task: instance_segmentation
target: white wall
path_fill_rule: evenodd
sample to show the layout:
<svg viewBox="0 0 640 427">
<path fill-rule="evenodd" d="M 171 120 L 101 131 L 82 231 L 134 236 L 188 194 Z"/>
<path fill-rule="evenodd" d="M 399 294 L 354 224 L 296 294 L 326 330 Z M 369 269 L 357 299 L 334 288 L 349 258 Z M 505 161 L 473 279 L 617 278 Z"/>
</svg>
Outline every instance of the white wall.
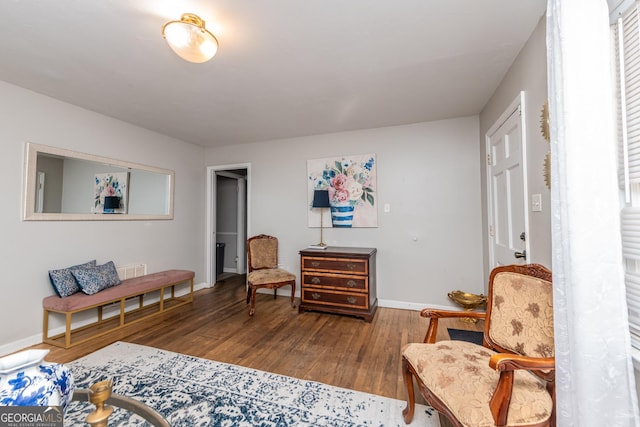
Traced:
<svg viewBox="0 0 640 427">
<path fill-rule="evenodd" d="M 324 229 L 324 241 L 330 245 L 376 247 L 378 251 L 377 258 L 378 297 L 382 305 L 421 308 L 426 304 L 445 306 L 453 306 L 446 296 L 449 291 L 458 289 L 482 293 L 484 284 L 482 266 L 483 250 L 481 231 L 480 175 L 478 137 L 479 128 L 477 116 L 450 120 L 323 135 L 206 149 L 206 164 L 213 166 L 243 163 L 251 163 L 248 229 L 250 235 L 263 233 L 275 235 L 280 239 L 280 263 L 299 275 L 299 250 L 318 241 L 320 229 L 307 227 L 307 160 L 334 156 L 376 153 L 378 166 L 378 194 L 376 198 L 379 218 L 377 228 Z M 390 203 L 391 213 L 384 213 L 381 207 L 386 203 Z"/>
<path fill-rule="evenodd" d="M 544 155 L 551 148 L 540 132 L 540 119 L 541 109 L 547 97 L 546 45 L 545 18 L 543 17 L 480 115 L 480 132 L 482 191 L 482 216 L 483 246 L 488 248 L 486 193 L 486 163 L 485 136 L 487 132 L 519 94 L 521 90 L 525 92 L 527 160 L 528 199 L 530 204 L 532 194 L 542 194 L 542 212 L 532 212 L 529 207 L 529 229 L 530 255 L 529 262 L 542 264 L 551 270 L 551 232 L 550 191 L 545 185 L 543 174 Z M 488 254 L 485 250 L 485 276 L 488 277 Z"/>
<path fill-rule="evenodd" d="M 40 341 L 42 330 L 42 298 L 54 294 L 47 275 L 48 269 L 57 269 L 94 259 L 101 263 L 112 260 L 118 265 L 147 262 L 149 272 L 176 268 L 196 271 L 196 283 L 204 280 L 204 197 L 205 169 L 202 160 L 204 148 L 189 144 L 40 95 L 0 81 L 0 142 L 2 149 L 0 160 L 0 173 L 5 204 L 0 211 L 2 230 L 0 260 L 2 271 L 0 309 L 0 355 Z M 163 221 L 96 221 L 30 222 L 21 220 L 24 145 L 26 141 L 175 170 L 175 219 Z"/>
</svg>

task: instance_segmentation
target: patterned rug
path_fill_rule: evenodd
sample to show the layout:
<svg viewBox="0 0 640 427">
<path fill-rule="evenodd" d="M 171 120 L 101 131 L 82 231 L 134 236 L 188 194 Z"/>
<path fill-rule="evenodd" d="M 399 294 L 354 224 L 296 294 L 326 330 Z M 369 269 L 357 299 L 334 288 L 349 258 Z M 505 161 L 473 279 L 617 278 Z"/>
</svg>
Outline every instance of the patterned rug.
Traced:
<svg viewBox="0 0 640 427">
<path fill-rule="evenodd" d="M 401 414 L 405 405 L 403 401 L 331 386 L 223 363 L 198 358 L 130 343 L 118 342 L 67 364 L 71 368 L 77 388 L 86 388 L 99 381 L 111 378 L 114 383 L 113 392 L 139 400 L 157 411 L 174 427 L 183 426 L 332 426 L 405 426 Z M 95 408 L 89 402 L 73 402 L 68 406 L 64 426 L 84 425 L 85 417 Z M 416 426 L 439 427 L 438 415 L 432 408 L 416 404 L 416 414 L 412 424 Z M 109 419 L 109 426 L 147 425 L 142 418 L 118 408 Z"/>
</svg>

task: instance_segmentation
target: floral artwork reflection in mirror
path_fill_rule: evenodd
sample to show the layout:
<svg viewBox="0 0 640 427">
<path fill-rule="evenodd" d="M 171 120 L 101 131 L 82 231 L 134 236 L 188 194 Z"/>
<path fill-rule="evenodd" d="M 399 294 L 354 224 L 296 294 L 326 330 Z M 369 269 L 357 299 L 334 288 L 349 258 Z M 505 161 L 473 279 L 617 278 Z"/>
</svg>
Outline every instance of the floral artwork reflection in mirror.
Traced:
<svg viewBox="0 0 640 427">
<path fill-rule="evenodd" d="M 308 184 L 308 204 L 311 208 L 314 190 L 328 190 L 331 208 L 331 217 L 326 216 L 324 226 L 340 228 L 363 227 L 377 227 L 376 158 L 375 154 L 364 154 L 311 160 L 307 160 Z M 317 210 L 309 208 L 308 213 L 308 227 L 318 227 L 320 219 Z"/>
<path fill-rule="evenodd" d="M 120 172 L 118 173 L 106 173 L 96 174 L 94 180 L 94 204 L 92 210 L 95 213 L 127 213 L 127 204 L 128 182 L 129 172 Z M 114 206 L 114 201 L 119 202 Z"/>
</svg>

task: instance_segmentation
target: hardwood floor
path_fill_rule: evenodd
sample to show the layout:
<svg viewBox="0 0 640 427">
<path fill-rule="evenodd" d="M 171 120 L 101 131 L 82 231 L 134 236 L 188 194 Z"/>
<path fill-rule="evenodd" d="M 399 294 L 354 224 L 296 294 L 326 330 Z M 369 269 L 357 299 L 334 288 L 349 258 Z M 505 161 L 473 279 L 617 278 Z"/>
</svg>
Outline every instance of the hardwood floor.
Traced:
<svg viewBox="0 0 640 427">
<path fill-rule="evenodd" d="M 218 283 L 214 288 L 197 291 L 193 303 L 177 309 L 151 320 L 132 325 L 119 331 L 67 350 L 45 344 L 30 347 L 51 349 L 46 361 L 65 363 L 97 350 L 115 341 L 126 341 L 190 355 L 229 363 L 403 400 L 405 399 L 405 390 L 401 374 L 401 347 L 408 342 L 422 342 L 428 323 L 415 311 L 385 308 L 378 308 L 372 323 L 367 323 L 358 318 L 314 312 L 298 313 L 297 309 L 292 309 L 288 297 L 279 297 L 274 300 L 271 294 L 258 294 L 255 316 L 249 317 L 243 276 L 237 276 Z M 478 326 L 458 320 L 442 319 L 438 339 L 448 339 L 446 327 L 477 330 Z M 425 402 L 418 395 L 417 402 Z"/>
</svg>

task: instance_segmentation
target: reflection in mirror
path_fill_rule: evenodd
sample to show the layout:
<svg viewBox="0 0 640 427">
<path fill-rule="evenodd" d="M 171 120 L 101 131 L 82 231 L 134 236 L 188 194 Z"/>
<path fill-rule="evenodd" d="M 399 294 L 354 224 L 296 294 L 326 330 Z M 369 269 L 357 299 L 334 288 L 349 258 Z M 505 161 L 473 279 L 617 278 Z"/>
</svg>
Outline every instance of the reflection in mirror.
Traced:
<svg viewBox="0 0 640 427">
<path fill-rule="evenodd" d="M 27 144 L 25 171 L 26 176 L 24 214 L 24 220 L 80 220 L 173 219 L 173 171 L 56 148 L 33 144 Z"/>
</svg>

